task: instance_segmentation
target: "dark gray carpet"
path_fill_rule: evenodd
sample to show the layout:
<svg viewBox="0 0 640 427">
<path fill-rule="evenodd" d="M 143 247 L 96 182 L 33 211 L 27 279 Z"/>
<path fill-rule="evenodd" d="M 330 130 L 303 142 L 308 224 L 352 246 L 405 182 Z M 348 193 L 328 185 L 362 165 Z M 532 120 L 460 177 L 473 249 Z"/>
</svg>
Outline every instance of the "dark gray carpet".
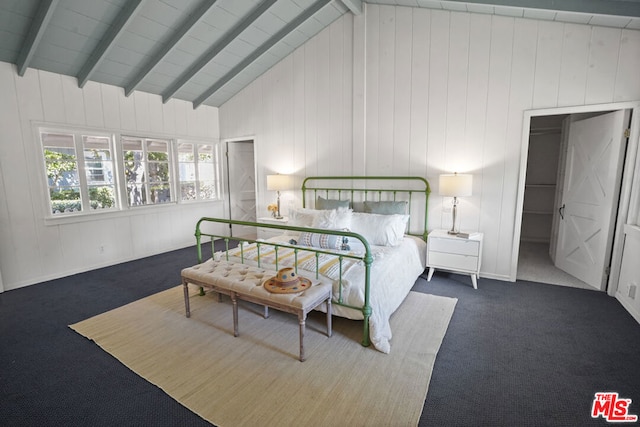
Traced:
<svg viewBox="0 0 640 427">
<path fill-rule="evenodd" d="M 477 291 L 471 287 L 469 276 L 437 273 L 430 283 L 420 278 L 413 289 L 417 291 L 458 298 L 458 303 L 436 361 L 420 425 L 429 426 L 571 426 L 611 425 L 601 418 L 591 419 L 591 407 L 595 392 L 616 390 L 622 397 L 632 399 L 630 413 L 640 415 L 640 326 L 617 300 L 599 292 L 530 282 L 508 282 L 480 279 Z"/>
<path fill-rule="evenodd" d="M 526 282 L 510 283 L 481 278 L 478 290 L 472 290 L 469 277 L 437 273 L 430 283 L 420 277 L 413 288 L 417 291 L 458 298 L 456 309 L 436 361 L 420 426 L 561 426 L 608 425 L 603 419 L 591 420 L 590 411 L 594 393 L 600 391 L 617 391 L 623 397 L 632 399 L 631 413 L 640 414 L 640 326 L 615 300 L 601 293 Z M 174 286 L 180 282 L 180 269 L 195 263 L 195 247 L 176 251 L 7 292 L 0 294 L 0 426 L 197 426 L 209 424 L 176 402 L 159 389 L 136 375 L 92 342 L 73 332 L 68 325 Z"/>
</svg>

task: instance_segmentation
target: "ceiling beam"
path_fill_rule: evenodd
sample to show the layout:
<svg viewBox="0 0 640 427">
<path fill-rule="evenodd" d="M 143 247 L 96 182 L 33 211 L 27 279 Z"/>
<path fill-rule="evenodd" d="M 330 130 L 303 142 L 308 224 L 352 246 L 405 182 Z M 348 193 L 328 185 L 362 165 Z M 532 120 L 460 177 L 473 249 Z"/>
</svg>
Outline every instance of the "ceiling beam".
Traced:
<svg viewBox="0 0 640 427">
<path fill-rule="evenodd" d="M 305 10 L 293 20 L 270 38 L 234 67 L 206 91 L 193 101 L 193 108 L 195 109 L 203 103 L 217 91 L 234 77 L 281 40 L 287 35 L 296 29 L 300 25 L 333 0 L 316 0 L 309 8 Z"/>
<path fill-rule="evenodd" d="M 363 10 L 362 5 L 362 0 L 340 0 L 342 4 L 346 7 L 351 11 L 353 15 L 358 15 L 362 14 Z"/>
<path fill-rule="evenodd" d="M 195 24 L 199 22 L 202 18 L 215 3 L 218 0 L 204 0 L 192 14 L 188 17 L 186 21 L 178 25 L 178 30 L 174 32 L 173 36 L 165 43 L 163 43 L 161 49 L 154 55 L 150 59 L 144 66 L 141 71 L 137 73 L 125 87 L 125 96 L 129 96 L 149 73 L 164 59 L 191 29 Z"/>
<path fill-rule="evenodd" d="M 448 0 L 461 3 L 477 3 L 481 4 L 506 6 L 561 11 L 595 14 L 640 17 L 640 2 L 633 0 L 529 0 Z"/>
<path fill-rule="evenodd" d="M 95 70 L 104 59 L 125 27 L 131 22 L 144 0 L 131 0 L 126 2 L 124 7 L 115 19 L 109 30 L 108 30 L 95 48 L 94 52 L 83 66 L 77 76 L 78 85 L 81 89 L 90 78 Z"/>
<path fill-rule="evenodd" d="M 21 50 L 20 51 L 16 62 L 18 74 L 22 76 L 24 75 L 42 38 L 48 24 L 59 1 L 60 0 L 46 0 L 41 2 L 32 23 Z"/>
<path fill-rule="evenodd" d="M 197 62 L 190 67 L 184 72 L 171 84 L 167 90 L 162 93 L 163 103 L 167 102 L 190 80 L 216 56 L 229 44 L 274 4 L 278 0 L 265 0 L 255 8 L 240 22 L 235 26 L 197 60 Z"/>
</svg>

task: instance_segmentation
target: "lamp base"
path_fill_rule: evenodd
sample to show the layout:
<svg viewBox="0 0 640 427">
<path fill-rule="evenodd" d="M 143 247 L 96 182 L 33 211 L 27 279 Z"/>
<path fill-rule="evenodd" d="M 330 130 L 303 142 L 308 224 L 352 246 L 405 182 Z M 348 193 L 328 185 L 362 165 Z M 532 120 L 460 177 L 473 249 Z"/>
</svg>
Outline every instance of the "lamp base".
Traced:
<svg viewBox="0 0 640 427">
<path fill-rule="evenodd" d="M 450 235 L 457 235 L 461 232 L 453 230 L 449 230 L 447 233 Z"/>
</svg>

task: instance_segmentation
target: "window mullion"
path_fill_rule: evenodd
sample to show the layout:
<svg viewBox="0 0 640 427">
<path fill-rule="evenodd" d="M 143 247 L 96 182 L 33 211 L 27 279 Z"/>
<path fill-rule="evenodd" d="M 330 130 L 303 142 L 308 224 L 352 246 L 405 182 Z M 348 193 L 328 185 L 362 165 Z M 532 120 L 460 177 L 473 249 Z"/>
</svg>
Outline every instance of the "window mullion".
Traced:
<svg viewBox="0 0 640 427">
<path fill-rule="evenodd" d="M 76 153 L 78 172 L 78 179 L 80 183 L 81 203 L 83 213 L 84 212 L 90 212 L 91 210 L 87 179 L 86 176 L 86 171 L 84 147 L 82 135 L 81 133 L 74 133 L 74 142 Z"/>
</svg>

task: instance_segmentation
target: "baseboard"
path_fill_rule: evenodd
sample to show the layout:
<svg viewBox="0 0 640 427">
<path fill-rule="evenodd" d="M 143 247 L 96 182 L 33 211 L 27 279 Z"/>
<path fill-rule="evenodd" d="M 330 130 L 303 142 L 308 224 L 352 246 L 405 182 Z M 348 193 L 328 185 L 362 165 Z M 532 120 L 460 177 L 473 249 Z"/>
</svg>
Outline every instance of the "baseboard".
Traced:
<svg viewBox="0 0 640 427">
<path fill-rule="evenodd" d="M 125 257 L 117 259 L 113 259 L 103 263 L 98 263 L 47 275 L 40 276 L 29 280 L 14 283 L 10 286 L 4 285 L 4 291 L 9 291 L 61 278 L 89 271 L 107 267 L 144 258 L 189 247 L 196 244 L 193 242 L 188 244 L 179 245 L 175 247 L 165 248 L 156 251 L 129 257 Z M 194 261 L 196 261 L 194 252 Z"/>
<path fill-rule="evenodd" d="M 631 315 L 639 324 L 640 322 L 640 311 L 639 311 L 633 306 L 628 303 L 625 298 L 624 299 L 618 291 L 615 296 L 615 297 L 620 303 Z"/>
<path fill-rule="evenodd" d="M 485 278 L 498 280 L 503 281 L 509 281 L 513 282 L 508 275 L 503 275 L 488 273 L 481 272 L 479 276 L 479 279 Z"/>
</svg>

